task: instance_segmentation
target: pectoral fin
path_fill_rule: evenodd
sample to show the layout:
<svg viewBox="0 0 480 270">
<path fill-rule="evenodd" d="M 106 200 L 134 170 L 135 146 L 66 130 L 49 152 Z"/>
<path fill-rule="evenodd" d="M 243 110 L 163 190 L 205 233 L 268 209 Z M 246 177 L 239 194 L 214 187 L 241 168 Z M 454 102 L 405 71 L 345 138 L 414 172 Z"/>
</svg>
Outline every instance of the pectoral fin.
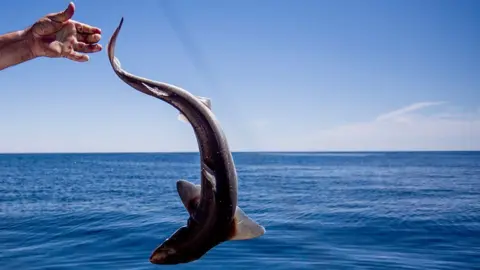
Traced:
<svg viewBox="0 0 480 270">
<path fill-rule="evenodd" d="M 265 228 L 254 221 L 250 218 L 237 206 L 234 218 L 234 224 L 232 230 L 232 234 L 229 240 L 245 240 L 252 239 L 258 237 L 262 235 L 266 232 Z"/>
<path fill-rule="evenodd" d="M 196 185 L 190 182 L 184 180 L 181 180 L 177 181 L 177 191 L 180 197 L 182 202 L 190 215 L 191 216 L 192 216 L 196 209 L 198 205 L 201 195 L 201 189 L 200 185 Z"/>
<path fill-rule="evenodd" d="M 189 123 L 188 119 L 181 113 L 180 113 L 177 118 L 179 120 L 182 122 L 187 123 Z"/>
<path fill-rule="evenodd" d="M 211 99 L 204 97 L 197 96 L 198 99 L 206 106 L 211 110 Z M 189 122 L 185 116 L 181 113 L 180 113 L 177 118 L 179 120 L 186 123 L 190 123 Z"/>
</svg>

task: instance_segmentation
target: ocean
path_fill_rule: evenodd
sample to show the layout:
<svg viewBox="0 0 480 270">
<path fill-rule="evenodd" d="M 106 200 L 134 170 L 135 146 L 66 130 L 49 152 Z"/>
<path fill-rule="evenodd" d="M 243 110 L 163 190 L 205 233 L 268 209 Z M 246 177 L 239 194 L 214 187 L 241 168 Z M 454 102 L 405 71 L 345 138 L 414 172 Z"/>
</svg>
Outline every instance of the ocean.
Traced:
<svg viewBox="0 0 480 270">
<path fill-rule="evenodd" d="M 266 234 L 255 240 L 224 242 L 195 262 L 173 266 L 151 265 L 148 260 L 152 250 L 187 221 L 187 214 L 176 192 L 175 182 L 180 178 L 199 183 L 199 153 L 116 154 L 0 154 L 0 270 L 59 269 L 268 269 L 372 269 L 480 269 L 480 152 L 370 152 L 365 153 L 233 153 L 239 179 L 239 206 L 252 218 L 266 228 Z"/>
</svg>

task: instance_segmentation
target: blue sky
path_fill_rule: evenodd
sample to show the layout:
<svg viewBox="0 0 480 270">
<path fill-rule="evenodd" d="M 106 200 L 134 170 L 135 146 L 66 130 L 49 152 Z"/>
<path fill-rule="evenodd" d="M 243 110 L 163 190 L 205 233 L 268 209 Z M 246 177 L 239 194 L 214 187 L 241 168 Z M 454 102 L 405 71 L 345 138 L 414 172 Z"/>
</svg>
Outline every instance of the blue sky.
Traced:
<svg viewBox="0 0 480 270">
<path fill-rule="evenodd" d="M 103 33 L 101 43 L 104 48 L 123 15 L 125 21 L 117 43 L 116 53 L 124 68 L 131 73 L 180 86 L 197 95 L 211 97 L 214 111 L 222 124 L 233 151 L 270 150 L 283 151 L 388 150 L 480 150 L 480 1 L 252 1 L 105 1 L 75 0 L 76 12 L 73 19 L 100 27 Z M 166 103 L 140 93 L 123 83 L 112 71 L 105 50 L 91 56 L 88 63 L 77 63 L 62 59 L 37 59 L 0 72 L 0 152 L 64 152 L 197 151 L 196 140 L 190 127 L 177 119 L 177 111 Z M 2 2 L 0 33 L 22 29 L 47 13 L 63 10 L 69 1 L 35 1 L 18 0 Z"/>
</svg>

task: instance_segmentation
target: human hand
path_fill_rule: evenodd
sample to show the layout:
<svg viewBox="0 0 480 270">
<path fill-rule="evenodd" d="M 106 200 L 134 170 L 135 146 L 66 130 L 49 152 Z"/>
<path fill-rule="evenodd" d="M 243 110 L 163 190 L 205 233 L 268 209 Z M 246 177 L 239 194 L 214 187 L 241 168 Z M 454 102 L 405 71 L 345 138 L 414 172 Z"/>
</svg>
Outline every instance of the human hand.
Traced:
<svg viewBox="0 0 480 270">
<path fill-rule="evenodd" d="M 26 30 L 27 39 L 31 50 L 34 57 L 44 56 L 53 58 L 64 57 L 77 62 L 84 62 L 89 60 L 89 56 L 83 53 L 92 53 L 101 51 L 102 46 L 96 43 L 101 39 L 101 31 L 99 28 L 90 26 L 70 19 L 74 15 L 75 7 L 71 1 L 68 6 L 64 11 L 56 13 L 50 13 L 39 20 Z"/>
</svg>

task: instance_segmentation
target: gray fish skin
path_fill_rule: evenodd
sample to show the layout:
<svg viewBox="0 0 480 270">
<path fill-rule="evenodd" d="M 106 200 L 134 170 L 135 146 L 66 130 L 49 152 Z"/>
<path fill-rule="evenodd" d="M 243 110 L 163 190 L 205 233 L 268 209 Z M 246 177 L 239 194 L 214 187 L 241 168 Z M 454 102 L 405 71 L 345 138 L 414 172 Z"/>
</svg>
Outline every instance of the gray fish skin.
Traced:
<svg viewBox="0 0 480 270">
<path fill-rule="evenodd" d="M 117 37 L 123 24 L 123 17 L 108 44 L 108 55 L 113 70 L 120 79 L 135 89 L 143 93 L 162 100 L 176 108 L 180 113 L 179 117 L 190 123 L 194 131 L 199 148 L 201 171 L 201 185 L 196 185 L 184 180 L 177 181 L 177 191 L 189 215 L 186 225 L 181 227 L 153 251 L 149 259 L 151 263 L 168 265 L 192 262 L 199 259 L 215 246 L 227 241 L 254 239 L 266 233 L 265 228 L 248 217 L 237 205 L 237 177 L 236 170 L 228 143 L 220 124 L 211 110 L 210 101 L 204 98 L 195 96 L 182 88 L 169 84 L 151 80 L 131 74 L 122 69 L 119 61 L 114 55 Z"/>
</svg>

